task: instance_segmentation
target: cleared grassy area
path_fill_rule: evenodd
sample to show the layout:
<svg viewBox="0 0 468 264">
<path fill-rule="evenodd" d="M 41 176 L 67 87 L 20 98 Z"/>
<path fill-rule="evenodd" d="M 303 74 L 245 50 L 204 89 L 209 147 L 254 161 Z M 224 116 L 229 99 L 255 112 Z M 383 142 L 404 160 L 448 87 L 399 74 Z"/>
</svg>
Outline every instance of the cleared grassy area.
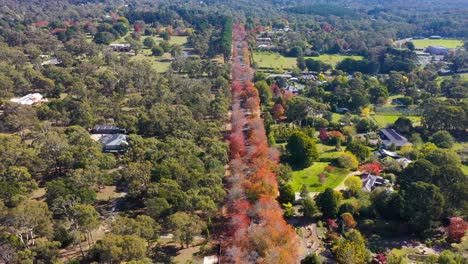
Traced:
<svg viewBox="0 0 468 264">
<path fill-rule="evenodd" d="M 299 191 L 304 183 L 307 186 L 311 192 L 320 192 L 324 190 L 329 187 L 334 188 L 340 184 L 349 172 L 349 171 L 345 169 L 335 168 L 335 172 L 324 172 L 324 169 L 330 164 L 327 162 L 316 162 L 311 166 L 302 170 L 293 172 L 292 179 L 290 183 L 295 191 Z M 319 176 L 322 172 L 327 174 L 326 180 L 322 185 L 319 180 Z"/>
<path fill-rule="evenodd" d="M 168 53 L 166 53 L 161 56 L 155 57 L 157 56 L 152 56 L 151 53 L 152 53 L 150 49 L 141 49 L 138 55 L 132 57 L 131 59 L 134 60 L 144 61 L 148 61 L 157 72 L 166 72 L 169 68 L 171 64 L 171 55 Z"/>
<path fill-rule="evenodd" d="M 381 127 L 385 127 L 389 124 L 393 124 L 399 117 L 404 115 L 400 115 L 393 113 L 387 113 L 389 114 L 383 113 L 379 113 L 375 115 L 374 114 L 373 118 L 378 124 Z M 419 116 L 404 116 L 410 119 L 413 123 L 413 126 L 417 126 L 421 124 L 421 117 Z"/>
<path fill-rule="evenodd" d="M 181 46 L 185 45 L 188 41 L 188 37 L 184 36 L 171 36 L 170 40 L 168 41 L 170 45 L 176 44 Z M 140 40 L 142 44 L 145 38 L 149 37 L 153 39 L 158 43 L 162 42 L 163 40 L 161 37 L 157 36 L 142 36 L 141 35 Z"/>
<path fill-rule="evenodd" d="M 350 58 L 356 60 L 361 60 L 364 58 L 361 56 L 357 56 L 339 55 L 332 55 L 324 54 L 326 55 L 321 55 L 318 57 L 306 57 L 318 60 L 328 64 L 331 64 L 334 68 L 336 65 L 336 64 L 347 58 Z"/>
<path fill-rule="evenodd" d="M 451 75 L 449 76 L 441 76 L 437 77 L 437 81 L 440 86 L 440 84 L 441 82 L 446 79 L 450 79 L 454 76 L 456 75 Z M 459 74 L 456 74 L 460 76 L 461 80 L 466 81 L 468 81 L 468 73 L 463 73 Z"/>
<path fill-rule="evenodd" d="M 338 158 L 343 152 L 343 151 L 338 152 L 335 150 L 335 146 L 331 146 L 322 144 L 317 144 L 317 148 L 320 154 L 320 161 L 325 162 L 329 162 L 334 159 Z"/>
<path fill-rule="evenodd" d="M 291 69 L 296 67 L 297 59 L 292 57 L 285 57 L 280 54 L 276 52 L 253 52 L 253 58 L 260 68 L 271 68 L 276 69 L 280 68 L 285 69 Z M 364 58 L 361 56 L 333 55 L 325 54 L 318 57 L 305 57 L 305 60 L 309 58 L 321 61 L 330 64 L 335 68 L 336 64 L 346 58 L 350 58 L 358 60 Z"/>
<path fill-rule="evenodd" d="M 429 46 L 442 46 L 448 48 L 455 48 L 463 45 L 463 41 L 454 39 L 441 39 L 437 40 L 427 39 L 423 39 L 421 40 L 412 40 L 416 48 L 420 49 L 425 48 Z"/>
</svg>

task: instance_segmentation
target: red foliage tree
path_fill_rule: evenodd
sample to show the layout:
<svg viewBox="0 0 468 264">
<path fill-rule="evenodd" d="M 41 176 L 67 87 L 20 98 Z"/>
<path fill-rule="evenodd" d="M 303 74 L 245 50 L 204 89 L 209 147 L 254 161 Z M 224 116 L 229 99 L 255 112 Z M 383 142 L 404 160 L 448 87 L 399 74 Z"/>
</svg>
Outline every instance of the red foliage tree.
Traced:
<svg viewBox="0 0 468 264">
<path fill-rule="evenodd" d="M 327 133 L 327 128 L 321 128 L 319 136 L 319 139 L 322 141 L 327 141 L 329 137 Z"/>
<path fill-rule="evenodd" d="M 335 220 L 333 219 L 327 219 L 326 221 L 327 225 L 330 230 L 334 230 L 338 228 L 338 226 Z"/>
<path fill-rule="evenodd" d="M 371 174 L 375 175 L 379 175 L 382 170 L 382 166 L 379 163 L 375 162 L 370 162 L 372 163 L 367 163 L 360 166 L 359 169 L 360 171 Z"/>
<path fill-rule="evenodd" d="M 452 241 L 460 242 L 465 233 L 468 229 L 468 223 L 463 220 L 462 218 L 458 217 L 454 217 L 450 219 L 450 225 L 446 228 L 450 239 L 454 240 Z"/>
<path fill-rule="evenodd" d="M 283 116 L 285 111 L 283 106 L 280 104 L 276 104 L 273 108 L 273 114 L 274 118 L 278 119 L 282 116 Z"/>
<path fill-rule="evenodd" d="M 283 93 L 283 97 L 284 101 L 286 101 L 293 97 L 294 96 L 292 91 L 288 90 Z"/>
<path fill-rule="evenodd" d="M 142 30 L 142 26 L 140 24 L 136 23 L 135 25 L 134 23 L 134 30 L 135 32 L 140 33 Z"/>
</svg>

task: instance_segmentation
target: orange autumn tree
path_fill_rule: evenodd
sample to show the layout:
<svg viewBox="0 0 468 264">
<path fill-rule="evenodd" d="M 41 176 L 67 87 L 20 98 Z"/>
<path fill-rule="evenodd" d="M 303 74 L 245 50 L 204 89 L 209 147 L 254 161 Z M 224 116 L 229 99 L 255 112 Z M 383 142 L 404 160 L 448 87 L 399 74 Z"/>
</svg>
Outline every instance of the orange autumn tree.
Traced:
<svg viewBox="0 0 468 264">
<path fill-rule="evenodd" d="M 227 195 L 228 227 L 225 233 L 228 238 L 223 241 L 221 261 L 227 263 L 297 263 L 299 255 L 298 251 L 299 241 L 293 229 L 283 218 L 283 212 L 276 200 L 279 192 L 275 172 L 278 171 L 279 153 L 268 146 L 263 120 L 259 118 L 260 109 L 260 100 L 258 92 L 250 80 L 254 77 L 249 64 L 250 53 L 244 40 L 246 35 L 245 30 L 240 25 L 234 25 L 234 49 L 232 63 L 232 78 L 231 91 L 233 100 L 231 120 L 231 133 L 229 137 L 230 159 L 230 173 L 226 178 Z M 246 109 L 251 112 L 250 119 L 246 120 L 244 113 Z M 240 67 L 241 63 L 238 53 L 243 55 L 244 67 Z"/>
</svg>

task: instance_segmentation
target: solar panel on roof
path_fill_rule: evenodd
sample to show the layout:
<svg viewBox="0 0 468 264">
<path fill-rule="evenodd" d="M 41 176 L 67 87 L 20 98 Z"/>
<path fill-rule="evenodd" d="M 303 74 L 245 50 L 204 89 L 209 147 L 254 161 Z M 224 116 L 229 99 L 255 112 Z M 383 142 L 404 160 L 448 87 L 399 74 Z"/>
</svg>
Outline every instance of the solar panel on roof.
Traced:
<svg viewBox="0 0 468 264">
<path fill-rule="evenodd" d="M 401 136 L 392 129 L 388 130 L 387 130 L 394 138 L 394 139 L 398 140 L 402 140 Z"/>
</svg>

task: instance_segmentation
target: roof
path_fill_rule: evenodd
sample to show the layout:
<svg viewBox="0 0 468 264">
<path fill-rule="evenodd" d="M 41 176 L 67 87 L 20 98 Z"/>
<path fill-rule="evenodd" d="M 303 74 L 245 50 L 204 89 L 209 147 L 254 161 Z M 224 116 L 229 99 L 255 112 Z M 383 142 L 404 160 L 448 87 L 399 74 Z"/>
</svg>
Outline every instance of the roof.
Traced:
<svg viewBox="0 0 468 264">
<path fill-rule="evenodd" d="M 97 125 L 92 128 L 91 133 L 98 134 L 112 134 L 125 133 L 125 129 L 123 129 L 119 127 L 111 125 Z"/>
<path fill-rule="evenodd" d="M 103 148 L 103 152 L 118 153 L 122 153 L 126 151 L 128 146 L 127 138 L 126 135 L 122 134 L 108 134 L 110 135 L 105 135 L 100 139 Z"/>
<path fill-rule="evenodd" d="M 293 76 L 289 74 L 271 74 L 267 76 L 266 79 L 279 77 L 284 78 L 290 78 Z"/>
<path fill-rule="evenodd" d="M 383 178 L 383 177 L 370 174 L 365 174 L 360 176 L 363 183 L 363 189 L 370 192 L 371 191 L 377 187 L 385 186 L 388 183 L 390 183 L 390 181 Z"/>
<path fill-rule="evenodd" d="M 383 149 L 379 150 L 379 151 L 382 155 L 391 157 L 395 158 L 399 158 L 399 155 L 395 152 L 390 151 Z"/>
<path fill-rule="evenodd" d="M 9 100 L 12 102 L 13 102 L 25 105 L 32 105 L 37 104 L 42 102 L 47 101 L 47 99 L 43 99 L 43 97 L 41 94 L 37 93 L 32 93 L 34 94 L 29 94 L 20 98 L 13 98 Z"/>
<path fill-rule="evenodd" d="M 210 256 L 205 256 L 203 260 L 203 264 L 215 264 L 219 263 L 218 257 L 214 255 Z"/>
<path fill-rule="evenodd" d="M 405 168 L 413 161 L 406 158 L 401 158 L 396 160 L 402 167 L 403 168 Z"/>
<path fill-rule="evenodd" d="M 380 130 L 381 134 L 382 142 L 384 146 L 388 147 L 392 145 L 394 145 L 397 147 L 401 147 L 404 145 L 409 143 L 408 140 L 393 129 L 387 128 Z"/>
<path fill-rule="evenodd" d="M 62 61 L 61 61 L 56 58 L 52 58 L 52 59 L 45 61 L 41 63 L 42 66 L 53 65 L 58 65 L 62 63 Z"/>
</svg>

